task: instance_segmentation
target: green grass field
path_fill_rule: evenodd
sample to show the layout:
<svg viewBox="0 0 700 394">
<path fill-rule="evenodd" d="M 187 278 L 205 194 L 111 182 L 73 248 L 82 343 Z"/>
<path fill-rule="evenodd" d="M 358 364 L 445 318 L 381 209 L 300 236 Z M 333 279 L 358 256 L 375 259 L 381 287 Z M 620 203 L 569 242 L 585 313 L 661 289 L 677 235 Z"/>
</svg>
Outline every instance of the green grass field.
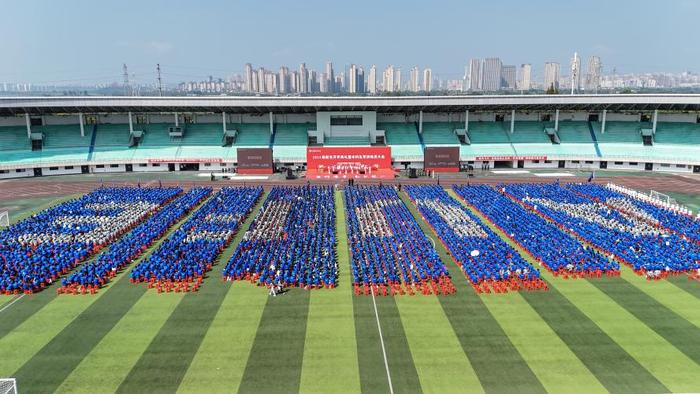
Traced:
<svg viewBox="0 0 700 394">
<path fill-rule="evenodd" d="M 160 294 L 129 282 L 127 269 L 95 296 L 56 296 L 55 287 L 31 296 L 0 296 L 0 377 L 16 377 L 20 393 L 73 392 L 95 393 L 132 392 L 356 393 L 380 393 L 547 392 L 606 392 L 647 393 L 700 391 L 700 284 L 679 276 L 666 281 L 647 282 L 625 267 L 620 278 L 563 280 L 542 272 L 550 291 L 477 295 L 404 193 L 400 195 L 428 236 L 435 241 L 437 251 L 452 274 L 457 293 L 449 296 L 356 297 L 349 286 L 350 265 L 342 193 L 336 192 L 339 283 L 338 289 L 309 291 L 293 289 L 278 297 L 268 297 L 266 289 L 244 282 L 221 282 L 221 271 L 244 233 L 240 230 L 198 292 Z M 72 196 L 1 202 L 0 206 L 12 209 L 12 222 Z M 242 227 L 245 231 L 262 204 L 262 198 Z M 697 204 L 697 196 L 684 196 L 686 204 Z"/>
</svg>

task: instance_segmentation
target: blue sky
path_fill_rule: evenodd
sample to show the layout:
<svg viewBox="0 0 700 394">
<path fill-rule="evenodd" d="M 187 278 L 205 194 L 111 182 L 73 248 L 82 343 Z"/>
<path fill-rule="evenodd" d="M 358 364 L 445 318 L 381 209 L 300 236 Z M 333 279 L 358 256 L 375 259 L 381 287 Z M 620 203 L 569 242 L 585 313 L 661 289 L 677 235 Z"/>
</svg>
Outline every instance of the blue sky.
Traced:
<svg viewBox="0 0 700 394">
<path fill-rule="evenodd" d="M 161 64 L 166 82 L 204 78 L 209 75 L 226 76 L 242 70 L 246 62 L 276 70 L 281 64 L 296 68 L 304 60 L 310 68 L 320 70 L 329 58 L 341 70 L 345 64 L 411 66 L 432 67 L 434 73 L 447 78 L 459 78 L 469 58 L 499 56 L 507 64 L 532 63 L 538 76 L 545 61 L 558 61 L 565 65 L 576 49 L 585 59 L 592 54 L 601 55 L 606 73 L 615 67 L 618 73 L 650 71 L 700 71 L 700 51 L 697 46 L 700 0 L 609 0 L 567 1 L 521 0 L 459 1 L 453 0 L 413 1 L 356 0 L 332 1 L 311 0 L 297 1 L 261 0 L 256 1 L 100 0 L 0 0 L 0 81 L 30 81 L 34 83 L 120 81 L 121 63 L 127 63 L 137 80 L 152 81 L 156 62 Z"/>
</svg>

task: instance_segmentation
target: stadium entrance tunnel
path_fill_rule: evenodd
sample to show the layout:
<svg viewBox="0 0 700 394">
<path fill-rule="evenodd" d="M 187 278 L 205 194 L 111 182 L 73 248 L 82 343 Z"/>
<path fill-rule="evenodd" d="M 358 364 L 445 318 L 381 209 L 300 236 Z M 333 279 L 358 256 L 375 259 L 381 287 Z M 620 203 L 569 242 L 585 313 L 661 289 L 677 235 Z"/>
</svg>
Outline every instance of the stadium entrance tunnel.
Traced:
<svg viewBox="0 0 700 394">
<path fill-rule="evenodd" d="M 179 164 L 179 170 L 182 171 L 199 171 L 199 163 L 183 163 Z"/>
<path fill-rule="evenodd" d="M 513 161 L 495 161 L 494 164 L 494 168 L 497 169 L 513 168 Z"/>
</svg>

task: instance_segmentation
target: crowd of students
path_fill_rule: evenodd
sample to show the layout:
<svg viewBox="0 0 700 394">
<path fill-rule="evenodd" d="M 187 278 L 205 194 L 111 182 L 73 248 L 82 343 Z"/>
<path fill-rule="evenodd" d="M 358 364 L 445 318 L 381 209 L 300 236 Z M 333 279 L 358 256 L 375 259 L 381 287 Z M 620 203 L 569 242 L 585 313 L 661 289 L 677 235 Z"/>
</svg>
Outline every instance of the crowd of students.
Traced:
<svg viewBox="0 0 700 394">
<path fill-rule="evenodd" d="M 139 223 L 143 218 L 174 197 L 182 190 L 178 188 L 138 188 L 102 187 L 81 197 L 58 205 L 23 220 L 0 232 L 0 292 L 7 294 L 32 293 L 40 290 L 66 274 L 89 256 L 102 248 Z"/>
<path fill-rule="evenodd" d="M 389 295 L 402 294 L 450 294 L 456 292 L 448 271 L 441 261 L 437 253 L 392 186 L 350 186 L 345 188 L 348 234 L 352 265 L 352 275 L 355 294 Z"/>
<path fill-rule="evenodd" d="M 159 291 L 175 292 L 197 291 L 204 278 L 205 273 L 211 270 L 215 260 L 231 240 L 241 224 L 263 192 L 262 187 L 224 187 L 214 195 L 179 228 L 170 235 L 149 257 L 134 268 L 130 275 L 132 282 L 148 282 L 149 286 L 155 288 Z"/>
<path fill-rule="evenodd" d="M 586 277 L 615 276 L 619 274 L 619 264 L 609 259 L 603 254 L 587 246 L 555 224 L 551 223 L 512 200 L 500 191 L 484 185 L 462 186 L 453 187 L 456 193 L 483 213 L 510 237 L 537 260 L 542 265 L 556 276 L 560 275 L 566 278 Z"/>
<path fill-rule="evenodd" d="M 426 220 L 430 224 L 472 285 L 476 293 L 517 291 L 523 289 L 531 290 L 546 289 L 546 284 L 541 280 L 539 271 L 524 259 L 511 247 L 487 227 L 481 224 L 477 218 L 457 201 L 452 198 L 440 186 L 407 186 L 405 190 Z"/>
<path fill-rule="evenodd" d="M 683 214 L 670 209 L 666 209 L 644 201 L 630 197 L 606 187 L 597 184 L 588 183 L 584 184 L 566 184 L 568 189 L 599 202 L 603 203 L 624 212 L 628 212 L 656 225 L 670 230 L 698 243 L 700 243 L 700 220 L 689 215 Z"/>
<path fill-rule="evenodd" d="M 567 229 L 609 254 L 610 258 L 617 259 L 630 265 L 634 271 L 652 280 L 700 268 L 700 245 L 686 239 L 682 236 L 655 225 L 633 214 L 616 209 L 577 194 L 557 183 L 551 184 L 525 184 L 504 186 L 505 192 L 521 200 L 532 208 L 554 220 L 563 228 Z"/>
<path fill-rule="evenodd" d="M 289 287 L 299 287 L 307 289 L 320 288 L 332 288 L 336 286 L 338 271 L 336 255 L 335 210 L 333 188 L 326 186 L 307 186 L 294 187 L 274 187 L 270 192 L 260 212 L 253 222 L 235 251 L 223 273 L 225 280 L 246 280 L 272 288 Z"/>
<path fill-rule="evenodd" d="M 137 258 L 155 241 L 163 236 L 168 229 L 212 193 L 211 188 L 195 187 L 165 205 L 119 240 L 109 246 L 109 248 L 99 255 L 96 261 L 85 264 L 79 270 L 68 277 L 61 280 L 62 286 L 58 289 L 58 293 L 71 294 L 94 294 L 99 288 L 103 286 L 125 266 Z"/>
</svg>

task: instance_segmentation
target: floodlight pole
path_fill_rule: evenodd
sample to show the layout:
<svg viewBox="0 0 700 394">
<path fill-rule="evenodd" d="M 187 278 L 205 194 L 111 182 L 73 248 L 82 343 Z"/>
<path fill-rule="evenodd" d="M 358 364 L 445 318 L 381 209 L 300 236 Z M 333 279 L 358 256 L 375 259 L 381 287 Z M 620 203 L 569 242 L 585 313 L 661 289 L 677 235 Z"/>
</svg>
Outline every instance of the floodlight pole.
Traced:
<svg viewBox="0 0 700 394">
<path fill-rule="evenodd" d="M 272 111 L 270 111 L 269 114 L 270 132 L 271 136 L 274 132 L 274 116 Z"/>
<path fill-rule="evenodd" d="M 423 128 L 423 112 L 421 109 L 419 112 L 419 123 L 418 128 L 419 134 L 422 134 Z"/>
<path fill-rule="evenodd" d="M 657 126 L 658 113 L 658 109 L 655 109 L 653 115 L 652 134 L 655 134 Z"/>
<path fill-rule="evenodd" d="M 223 128 L 223 132 L 225 135 L 227 131 L 226 112 L 222 112 L 222 120 Z"/>
<path fill-rule="evenodd" d="M 512 134 L 514 133 L 515 119 L 515 110 L 514 108 L 511 112 L 510 132 Z"/>
<path fill-rule="evenodd" d="M 465 132 L 468 133 L 469 129 L 469 109 L 465 110 Z"/>
<path fill-rule="evenodd" d="M 555 131 L 559 132 L 559 113 L 560 113 L 559 109 L 556 109 L 555 112 Z"/>
<path fill-rule="evenodd" d="M 130 111 L 128 112 L 128 116 L 129 126 L 130 134 L 133 134 L 133 129 L 132 112 Z"/>
<path fill-rule="evenodd" d="M 175 127 L 179 127 L 179 116 L 177 112 L 174 113 Z"/>
</svg>

